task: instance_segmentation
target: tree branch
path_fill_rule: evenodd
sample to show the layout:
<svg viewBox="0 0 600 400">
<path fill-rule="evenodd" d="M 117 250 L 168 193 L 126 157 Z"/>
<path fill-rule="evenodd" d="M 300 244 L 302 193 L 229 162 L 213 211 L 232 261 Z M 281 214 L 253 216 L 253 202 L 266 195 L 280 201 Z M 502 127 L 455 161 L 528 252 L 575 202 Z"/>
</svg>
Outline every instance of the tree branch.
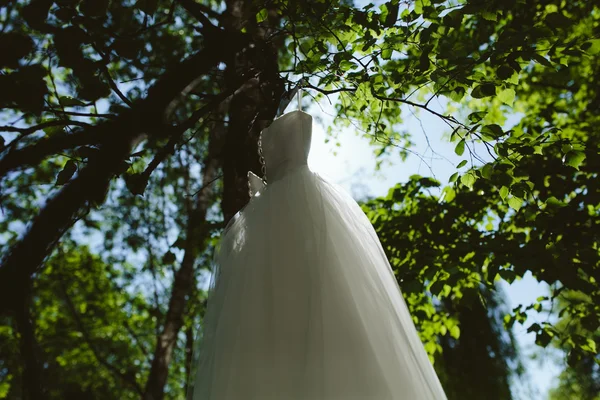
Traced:
<svg viewBox="0 0 600 400">
<path fill-rule="evenodd" d="M 431 109 L 425 105 L 417 103 L 404 99 L 399 98 L 389 97 L 373 94 L 374 97 L 380 100 L 384 101 L 384 100 L 402 103 L 418 108 L 424 109 L 426 111 L 444 120 L 453 124 L 458 124 L 463 125 L 452 116 L 444 115 L 435 111 Z M 311 85 L 306 85 L 305 87 L 315 90 L 326 95 L 342 92 L 356 92 L 357 88 L 349 88 L 345 87 L 337 89 L 329 90 L 322 89 Z"/>
<path fill-rule="evenodd" d="M 208 11 L 212 11 L 211 13 L 214 17 L 215 14 L 220 17 L 220 15 L 211 10 L 197 2 L 193 0 L 177 0 L 178 3 L 191 15 L 199 21 L 202 25 L 202 30 L 206 33 L 214 32 L 219 30 L 208 18 L 205 14 Z"/>
<path fill-rule="evenodd" d="M 51 121 L 47 121 L 31 127 L 23 128 L 16 127 L 10 126 L 0 126 L 0 132 L 15 132 L 20 133 L 20 137 L 25 136 L 47 128 L 49 127 L 58 126 L 72 125 L 84 127 L 89 127 L 90 125 L 86 123 L 80 121 L 64 120 L 55 120 Z"/>
<path fill-rule="evenodd" d="M 122 93 L 112 78 L 108 69 L 104 64 L 103 66 L 103 71 L 109 84 L 109 85 L 112 89 L 122 101 L 130 107 L 134 106 L 133 105 L 131 101 Z"/>
<path fill-rule="evenodd" d="M 0 177 L 5 176 L 11 170 L 37 164 L 47 157 L 64 150 L 83 145 L 109 143 L 134 134 L 144 133 L 161 137 L 167 136 L 169 132 L 165 132 L 164 115 L 181 93 L 185 92 L 192 83 L 197 80 L 199 72 L 205 74 L 210 71 L 205 65 L 223 61 L 226 53 L 242 47 L 248 42 L 244 35 L 233 36 L 220 36 L 211 40 L 212 46 L 197 53 L 163 75 L 149 91 L 146 99 L 137 103 L 135 107 L 125 111 L 112 121 L 105 121 L 76 133 L 57 136 L 41 140 L 34 145 L 14 152 L 10 152 L 0 160 Z M 223 43 L 226 39 L 233 47 L 228 49 Z M 210 104 L 215 105 L 214 98 Z M 202 114 L 205 110 L 196 111 Z M 219 30 L 218 35 L 222 35 Z"/>
<path fill-rule="evenodd" d="M 103 203 L 110 186 L 110 182 L 119 171 L 122 163 L 131 153 L 132 147 L 142 134 L 160 137 L 165 134 L 164 112 L 172 101 L 202 74 L 206 73 L 226 58 L 226 54 L 244 45 L 245 42 L 238 41 L 227 45 L 217 40 L 214 44 L 202 50 L 164 74 L 148 92 L 147 98 L 137 103 L 135 108 L 124 111 L 117 120 L 104 122 L 82 132 L 83 137 L 87 137 L 86 133 L 92 133 L 103 140 L 100 150 L 94 158 L 88 161 L 85 167 L 51 199 L 33 220 L 28 230 L 21 240 L 10 247 L 0 266 L 0 316 L 10 312 L 14 307 L 14 300 L 17 294 L 22 291 L 56 243 L 88 207 Z M 42 150 L 29 160 L 12 160 L 12 167 L 39 161 L 49 154 L 47 150 Z M 202 108 L 202 113 L 207 114 L 218 104 L 210 103 Z M 6 172 L 8 168 L 4 164 L 0 171 Z M 6 160 L 3 158 L 0 165 Z"/>
<path fill-rule="evenodd" d="M 61 114 L 74 116 L 89 117 L 107 118 L 116 119 L 117 115 L 110 114 L 88 113 L 75 112 L 71 111 L 62 110 L 58 110 L 51 108 L 46 107 L 44 110 L 45 111 L 51 112 L 57 114 Z"/>
<path fill-rule="evenodd" d="M 176 128 L 175 127 L 177 134 L 171 134 L 168 143 L 162 148 L 158 152 L 141 175 L 142 182 L 147 183 L 153 171 L 170 155 L 174 152 L 176 146 L 184 132 L 193 127 L 204 114 L 201 108 L 194 112 L 190 117 Z M 248 82 L 256 78 L 253 76 L 238 88 L 228 90 L 223 92 L 218 95 L 212 97 L 212 103 L 219 103 L 224 102 L 228 98 L 243 90 L 246 86 Z"/>
<path fill-rule="evenodd" d="M 64 150 L 86 145 L 99 144 L 104 139 L 115 134 L 108 129 L 109 126 L 118 126 L 118 124 L 112 124 L 92 126 L 86 124 L 87 129 L 77 131 L 72 133 L 64 132 L 46 138 L 42 138 L 36 143 L 21 149 L 15 149 L 13 146 L 4 157 L 0 158 L 0 178 L 4 177 L 10 171 L 35 165 L 39 163 L 49 156 L 59 153 Z M 16 142 L 13 140 L 9 146 Z"/>
</svg>

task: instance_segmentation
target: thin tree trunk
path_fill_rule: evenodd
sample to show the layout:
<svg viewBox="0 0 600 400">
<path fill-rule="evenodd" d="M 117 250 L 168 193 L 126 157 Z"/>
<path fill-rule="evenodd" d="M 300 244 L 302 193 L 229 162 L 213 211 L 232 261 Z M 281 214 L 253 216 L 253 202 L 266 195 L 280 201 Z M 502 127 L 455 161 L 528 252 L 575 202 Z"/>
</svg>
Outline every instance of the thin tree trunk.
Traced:
<svg viewBox="0 0 600 400">
<path fill-rule="evenodd" d="M 43 400 L 47 398 L 43 388 L 43 372 L 40 357 L 40 350 L 35 335 L 35 326 L 32 318 L 30 306 L 31 301 L 30 290 L 22 294 L 23 298 L 20 302 L 21 306 L 18 310 L 15 310 L 15 320 L 16 326 L 19 336 L 20 351 L 23 362 L 22 389 L 23 400 Z"/>
<path fill-rule="evenodd" d="M 210 138 L 209 149 L 204 161 L 202 185 L 203 189 L 198 193 L 195 206 L 188 218 L 184 258 L 174 278 L 168 309 L 162 331 L 158 337 L 150 372 L 143 397 L 144 400 L 160 400 L 164 398 L 164 387 L 167 381 L 169 365 L 177 342 L 177 337 L 183 325 L 187 302 L 188 298 L 193 291 L 195 264 L 199 254 L 205 250 L 206 244 L 210 231 L 205 219 L 208 208 L 212 205 L 216 191 L 215 186 L 210 184 L 218 174 L 220 163 L 221 140 L 222 134 L 221 129 L 213 129 Z"/>
<path fill-rule="evenodd" d="M 194 327 L 190 326 L 185 329 L 186 342 L 185 349 L 185 365 L 186 379 L 184 389 L 186 396 L 189 390 L 190 379 L 195 378 L 191 374 L 193 370 L 194 350 L 195 339 L 194 334 L 193 328 Z"/>
</svg>

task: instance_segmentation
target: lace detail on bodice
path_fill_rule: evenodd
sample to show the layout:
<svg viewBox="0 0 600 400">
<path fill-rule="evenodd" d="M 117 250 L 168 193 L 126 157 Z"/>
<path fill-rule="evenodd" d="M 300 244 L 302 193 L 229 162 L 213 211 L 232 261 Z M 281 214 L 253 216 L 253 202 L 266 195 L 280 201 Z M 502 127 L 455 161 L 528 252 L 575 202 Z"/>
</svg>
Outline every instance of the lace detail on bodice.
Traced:
<svg viewBox="0 0 600 400">
<path fill-rule="evenodd" d="M 262 148 L 266 166 L 266 170 L 267 180 L 269 183 L 280 179 L 296 168 L 307 165 L 311 142 L 312 132 L 312 116 L 302 111 L 293 111 L 273 121 L 271 125 L 263 130 L 262 135 Z"/>
</svg>

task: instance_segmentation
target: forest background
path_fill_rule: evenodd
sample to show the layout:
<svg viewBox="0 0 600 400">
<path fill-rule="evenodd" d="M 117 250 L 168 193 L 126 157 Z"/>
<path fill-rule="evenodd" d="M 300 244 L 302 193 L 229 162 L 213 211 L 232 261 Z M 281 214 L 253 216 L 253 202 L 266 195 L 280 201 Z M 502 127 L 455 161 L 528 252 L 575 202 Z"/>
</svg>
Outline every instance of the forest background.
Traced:
<svg viewBox="0 0 600 400">
<path fill-rule="evenodd" d="M 262 175 L 257 150 L 258 134 L 291 99 L 294 87 L 302 85 L 306 106 L 315 117 L 315 144 L 310 166 L 335 176 L 335 160 L 348 160 L 346 170 L 365 171 L 351 179 L 369 183 L 362 187 L 346 182 L 376 228 L 431 359 L 450 399 L 600 399 L 599 189 L 600 9 L 594 2 L 557 0 L 434 1 L 426 0 L 365 3 L 314 1 L 76 0 L 0 1 L 0 322 L 0 399 L 184 399 L 194 362 L 194 348 L 205 308 L 212 253 L 224 224 L 248 201 L 247 170 Z M 526 343 L 534 343 L 552 380 L 539 391 Z"/>
</svg>

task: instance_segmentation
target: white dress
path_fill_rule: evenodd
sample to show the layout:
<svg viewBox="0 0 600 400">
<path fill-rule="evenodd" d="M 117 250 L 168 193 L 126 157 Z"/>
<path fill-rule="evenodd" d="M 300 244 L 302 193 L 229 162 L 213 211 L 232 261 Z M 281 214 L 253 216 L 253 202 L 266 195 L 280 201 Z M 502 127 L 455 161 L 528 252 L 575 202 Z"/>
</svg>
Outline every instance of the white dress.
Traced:
<svg viewBox="0 0 600 400">
<path fill-rule="evenodd" d="M 372 226 L 360 207 L 344 190 L 311 171 L 307 165 L 312 129 L 312 116 L 300 111 L 294 111 L 275 120 L 261 135 L 268 185 L 251 199 L 226 230 L 215 258 L 218 269 L 209 298 L 192 392 L 192 400 L 440 400 L 446 397 L 419 338 L 388 261 Z"/>
</svg>

